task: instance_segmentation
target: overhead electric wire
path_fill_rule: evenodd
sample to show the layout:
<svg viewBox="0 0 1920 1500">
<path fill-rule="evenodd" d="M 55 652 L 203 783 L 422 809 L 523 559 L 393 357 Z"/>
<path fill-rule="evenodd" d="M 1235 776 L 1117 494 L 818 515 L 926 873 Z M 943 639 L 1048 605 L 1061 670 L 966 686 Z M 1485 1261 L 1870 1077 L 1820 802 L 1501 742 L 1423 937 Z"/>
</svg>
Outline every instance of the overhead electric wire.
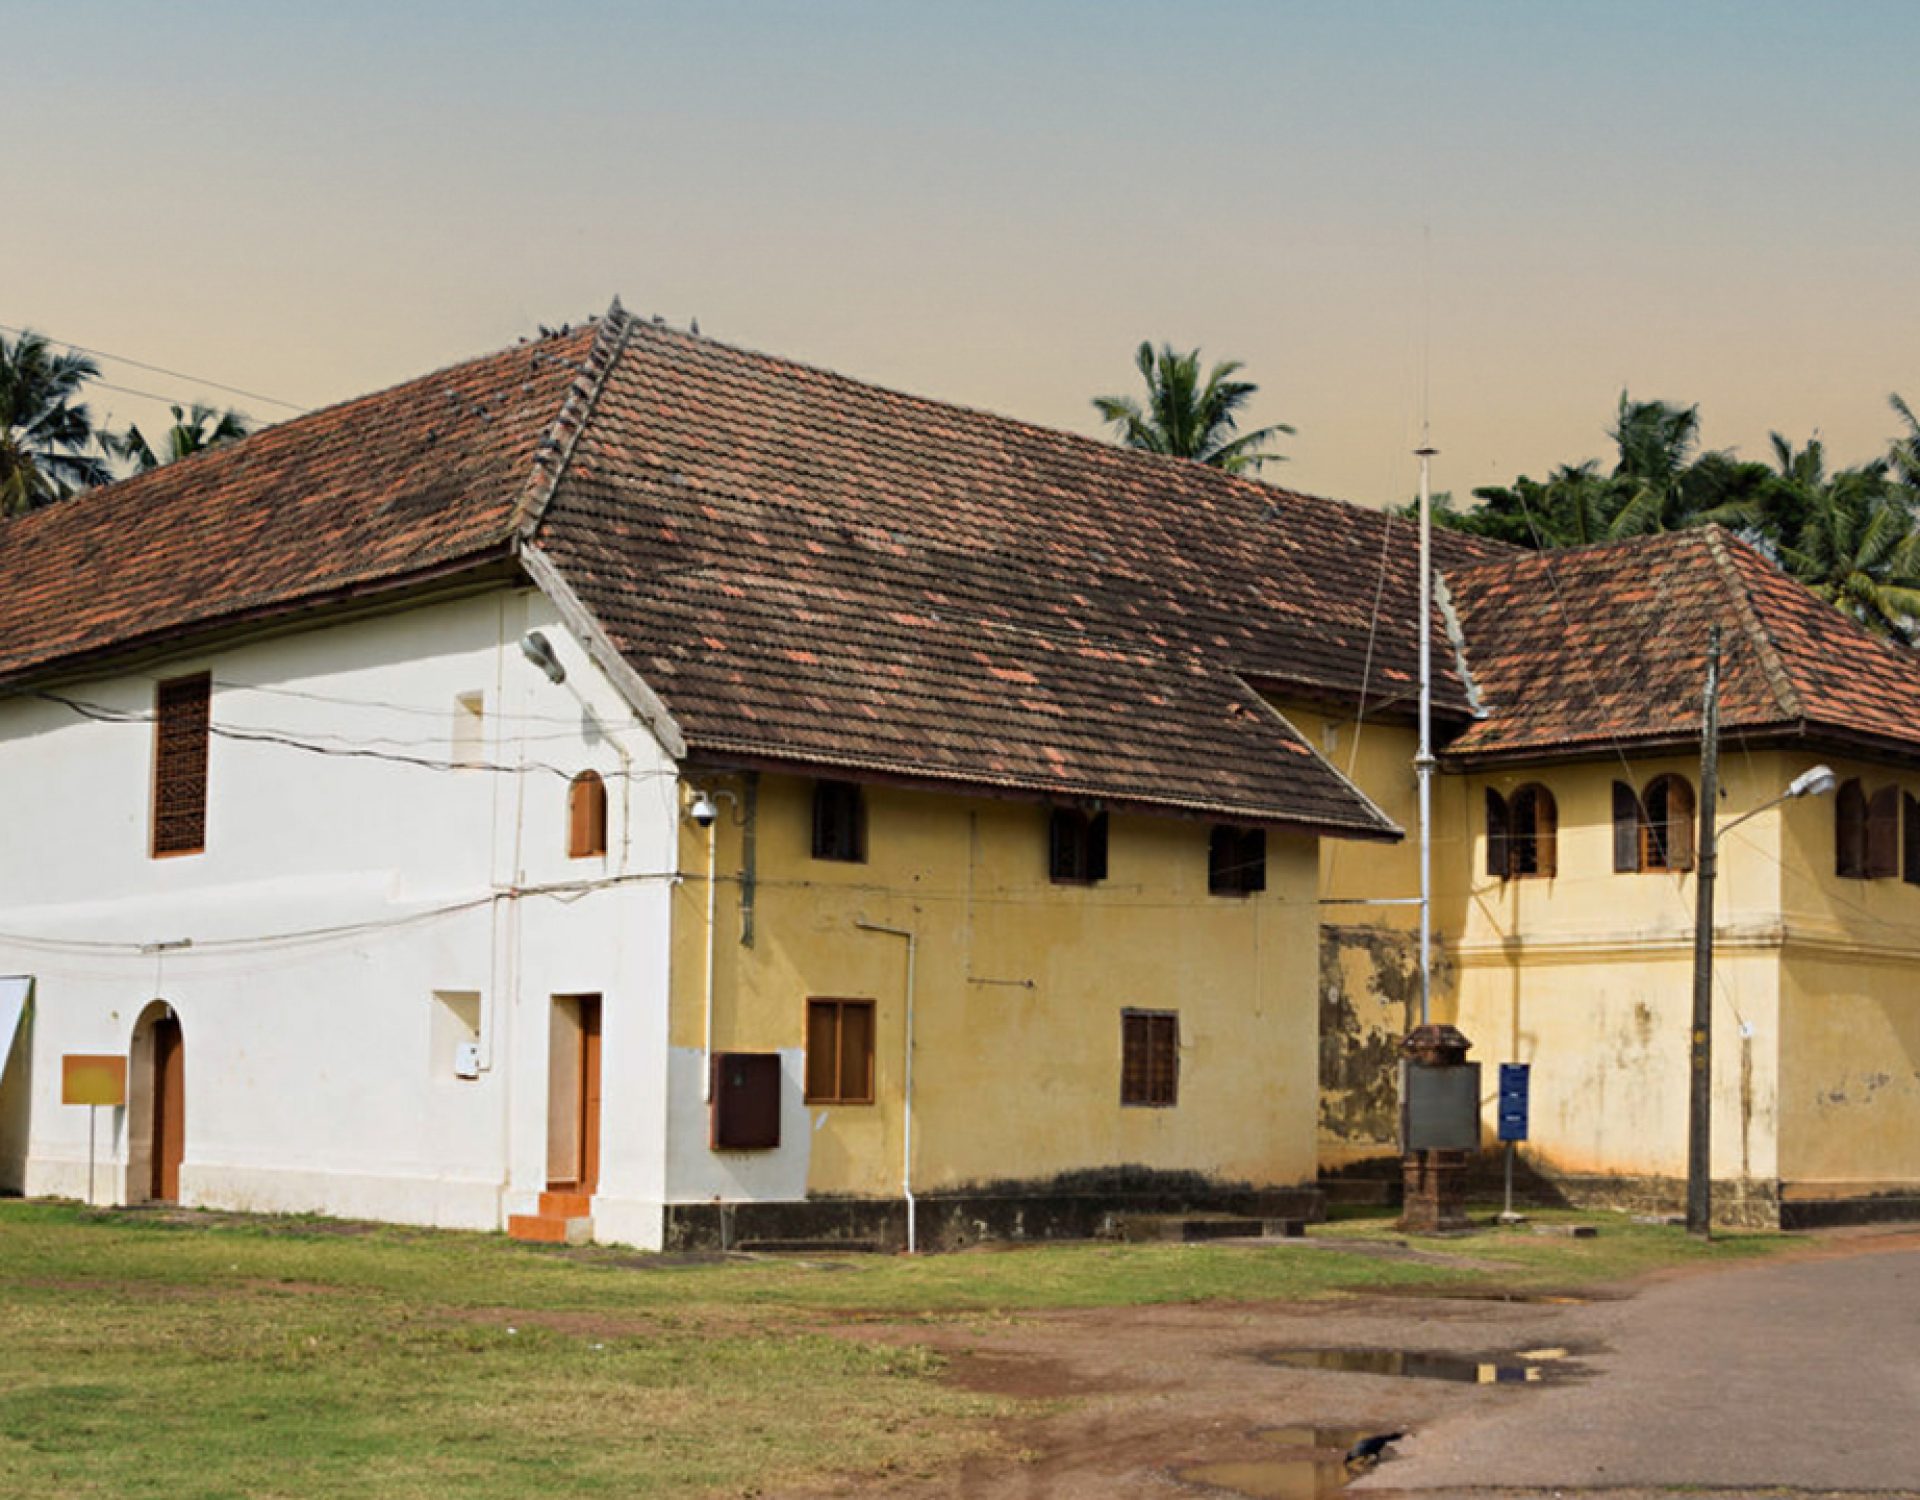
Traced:
<svg viewBox="0 0 1920 1500">
<path fill-rule="evenodd" d="M 579 771 L 532 759 L 518 764 L 412 755 L 348 743 L 329 745 L 267 730 L 253 730 L 209 721 L 209 734 L 244 743 L 272 744 L 313 754 L 352 759 L 370 759 L 442 772 L 477 771 L 515 775 L 544 772 L 571 783 Z M 115 709 L 42 690 L 33 695 L 59 705 L 91 721 L 112 724 L 150 725 L 156 721 L 153 714 Z M 677 777 L 677 769 L 639 770 L 600 771 L 601 776 L 629 782 L 642 782 Z"/>
<path fill-rule="evenodd" d="M 518 900 L 533 897 L 575 899 L 592 891 L 642 882 L 681 879 L 678 871 L 646 871 L 583 880 L 497 888 L 479 896 L 383 918 L 273 933 L 228 938 L 194 939 L 167 951 L 176 960 L 199 953 L 236 951 L 272 945 L 293 945 L 354 936 L 401 927 L 487 906 L 498 900 Z M 66 951 L 101 955 L 152 956 L 159 948 L 152 942 L 50 938 L 0 931 L 0 941 L 53 951 Z"/>
<path fill-rule="evenodd" d="M 71 351 L 156 373 L 204 387 L 286 408 L 304 414 L 311 412 L 313 408 L 243 388 L 237 387 L 96 348 L 81 345 L 47 334 L 40 334 L 48 340 Z M 169 400 L 173 398 L 113 385 L 101 380 L 89 382 L 112 390 L 156 400 Z M 0 323 L 0 330 L 19 336 L 36 330 Z"/>
</svg>

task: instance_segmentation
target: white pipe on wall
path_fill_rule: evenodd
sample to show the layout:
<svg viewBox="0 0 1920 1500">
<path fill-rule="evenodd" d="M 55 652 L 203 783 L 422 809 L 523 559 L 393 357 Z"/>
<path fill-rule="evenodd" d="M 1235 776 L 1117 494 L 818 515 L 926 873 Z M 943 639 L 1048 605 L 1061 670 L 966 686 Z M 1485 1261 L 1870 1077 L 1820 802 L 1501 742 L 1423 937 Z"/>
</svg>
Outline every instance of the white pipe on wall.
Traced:
<svg viewBox="0 0 1920 1500">
<path fill-rule="evenodd" d="M 902 1183 L 907 1213 L 907 1248 L 909 1255 L 917 1252 L 917 1207 L 912 1185 L 913 1135 L 913 1080 L 915 989 L 915 971 L 917 952 L 917 935 L 911 931 L 869 922 L 864 918 L 857 918 L 855 924 L 859 929 L 906 939 L 907 945 L 907 962 L 905 1008 Z"/>
</svg>

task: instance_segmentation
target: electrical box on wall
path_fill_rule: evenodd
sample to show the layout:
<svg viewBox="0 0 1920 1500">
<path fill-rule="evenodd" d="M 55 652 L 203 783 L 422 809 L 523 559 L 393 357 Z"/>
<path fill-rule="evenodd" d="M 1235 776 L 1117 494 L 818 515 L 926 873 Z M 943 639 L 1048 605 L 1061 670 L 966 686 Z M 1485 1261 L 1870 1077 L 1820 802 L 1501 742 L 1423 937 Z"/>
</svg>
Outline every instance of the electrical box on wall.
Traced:
<svg viewBox="0 0 1920 1500">
<path fill-rule="evenodd" d="M 481 1069 L 480 1046 L 476 1041 L 464 1041 L 456 1044 L 454 1055 L 454 1072 L 456 1077 L 470 1080 L 479 1078 Z"/>
<path fill-rule="evenodd" d="M 716 1150 L 773 1149 L 780 1144 L 781 1065 L 778 1053 L 715 1053 L 711 1060 L 711 1101 L 710 1148 Z"/>
</svg>

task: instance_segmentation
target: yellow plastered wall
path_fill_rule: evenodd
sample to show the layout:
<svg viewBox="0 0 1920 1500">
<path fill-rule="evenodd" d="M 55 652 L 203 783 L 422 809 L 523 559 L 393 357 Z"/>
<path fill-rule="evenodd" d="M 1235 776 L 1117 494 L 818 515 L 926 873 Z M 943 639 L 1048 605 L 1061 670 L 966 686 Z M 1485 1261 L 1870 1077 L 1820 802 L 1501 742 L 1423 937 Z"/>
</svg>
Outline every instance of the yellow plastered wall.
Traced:
<svg viewBox="0 0 1920 1500">
<path fill-rule="evenodd" d="M 861 920 L 917 934 L 914 1088 L 915 1189 L 928 1191 L 1004 1181 L 1042 1182 L 1065 1173 L 1124 1165 L 1203 1172 L 1224 1181 L 1282 1186 L 1314 1175 L 1315 1044 L 1314 1003 L 1317 840 L 1269 832 L 1266 892 L 1242 898 L 1208 895 L 1206 822 L 1112 814 L 1108 880 L 1089 887 L 1049 882 L 1046 809 L 1030 804 L 867 786 L 867 862 L 855 864 L 811 858 L 811 780 L 767 774 L 756 786 L 753 946 L 741 945 L 743 825 L 732 804 L 721 804 L 713 1045 L 720 1050 L 802 1049 L 807 997 L 869 998 L 876 1002 L 876 1103 L 809 1107 L 808 1193 L 886 1196 L 900 1192 L 907 947 L 900 939 L 859 928 Z M 707 834 L 687 828 L 673 919 L 672 1046 L 702 1046 Z M 1179 1012 L 1179 1099 L 1172 1109 L 1120 1105 L 1121 1011 L 1127 1007 Z M 745 796 L 744 778 L 705 781 Z"/>
<path fill-rule="evenodd" d="M 1456 950 L 1460 974 L 1458 1022 L 1486 1064 L 1519 1060 L 1532 1064 L 1531 1151 L 1561 1172 L 1679 1177 L 1685 1174 L 1697 884 L 1695 872 L 1614 872 L 1611 786 L 1620 779 L 1640 790 L 1665 771 L 1681 774 L 1698 793 L 1699 759 L 1682 755 L 1569 763 L 1466 777 L 1475 811 L 1471 881 Z M 1782 810 L 1775 807 L 1722 837 L 1717 885 L 1713 1013 L 1713 1175 L 1720 1179 L 1768 1179 L 1778 1174 Z M 1555 877 L 1500 880 L 1486 874 L 1485 790 L 1490 786 L 1506 797 L 1527 781 L 1551 790 L 1558 808 L 1558 872 Z M 1805 766 L 1806 758 L 1734 748 L 1722 753 L 1719 820 L 1725 824 L 1769 800 Z"/>
<path fill-rule="evenodd" d="M 1913 1187 L 1920 1178 L 1920 888 L 1896 875 L 1874 879 L 1843 878 L 1836 873 L 1833 798 L 1790 804 L 1783 811 L 1784 909 L 1788 934 L 1783 991 L 1781 1086 L 1783 1195 L 1790 1197 L 1843 1197 Z M 1920 797 L 1920 775 L 1832 757 L 1828 762 L 1841 779 L 1857 777 L 1868 794 L 1889 783 Z"/>
</svg>

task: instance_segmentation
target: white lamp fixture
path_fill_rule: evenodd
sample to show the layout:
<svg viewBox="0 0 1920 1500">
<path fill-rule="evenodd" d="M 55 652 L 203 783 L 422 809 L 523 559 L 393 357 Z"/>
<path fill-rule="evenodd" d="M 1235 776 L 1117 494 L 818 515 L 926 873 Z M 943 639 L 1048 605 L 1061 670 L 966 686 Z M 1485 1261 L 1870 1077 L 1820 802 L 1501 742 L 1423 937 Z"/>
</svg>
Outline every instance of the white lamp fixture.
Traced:
<svg viewBox="0 0 1920 1500">
<path fill-rule="evenodd" d="M 545 635 L 539 630 L 530 630 L 520 638 L 519 645 L 524 655 L 556 685 L 564 682 L 567 674 L 564 666 L 558 659 Z"/>
</svg>

